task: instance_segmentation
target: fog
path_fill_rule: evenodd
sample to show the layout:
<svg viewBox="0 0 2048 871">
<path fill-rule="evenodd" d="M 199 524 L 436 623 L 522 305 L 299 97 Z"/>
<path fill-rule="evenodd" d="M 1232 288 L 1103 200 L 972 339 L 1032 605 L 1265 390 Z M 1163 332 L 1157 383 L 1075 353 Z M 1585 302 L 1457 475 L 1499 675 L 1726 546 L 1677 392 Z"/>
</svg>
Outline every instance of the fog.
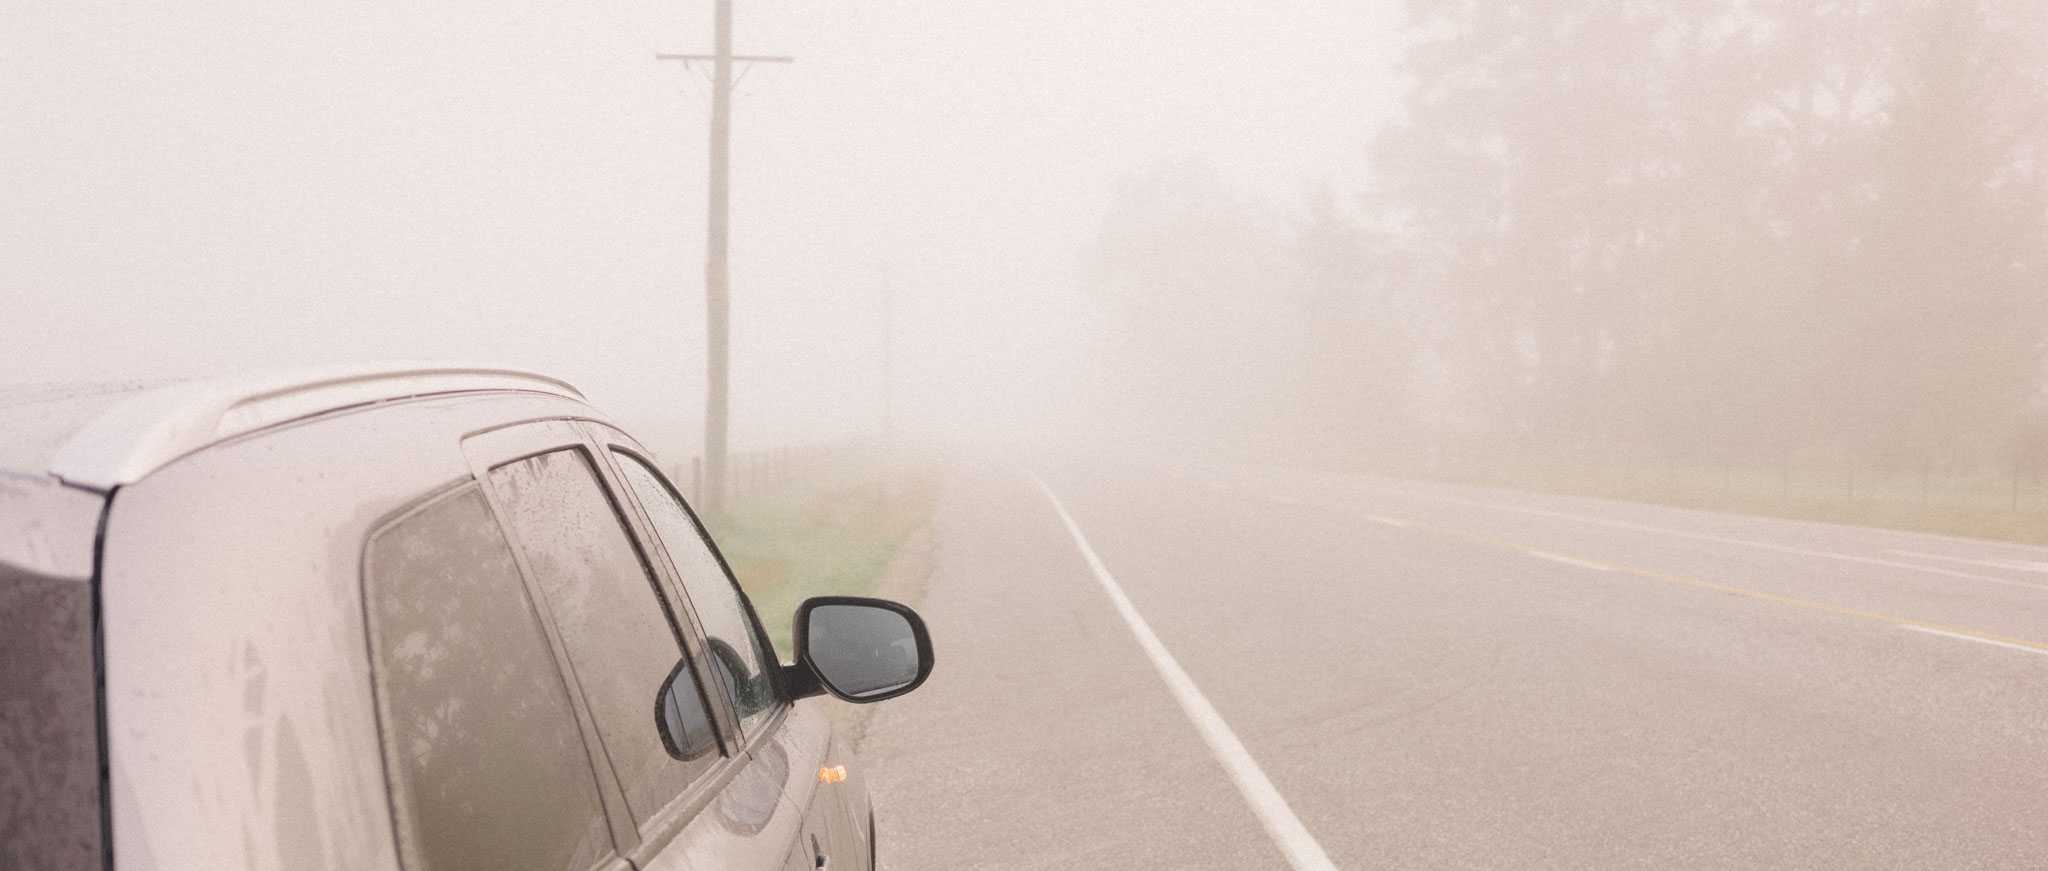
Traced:
<svg viewBox="0 0 2048 871">
<path fill-rule="evenodd" d="M 709 49 L 710 4 L 453 5 L 411 10 L 342 5 L 63 3 L 11 7 L 0 45 L 4 169 L 5 291 L 15 323 L 0 379 L 26 381 L 183 376 L 262 366 L 389 358 L 504 360 L 565 372 L 611 409 L 693 450 L 702 400 L 704 183 L 708 82 L 653 53 Z M 734 448 L 825 438 L 879 427 L 883 281 L 895 291 L 898 418 L 908 427 L 992 431 L 1069 388 L 1089 313 L 1078 276 L 1116 178 L 1167 161 L 1198 160 L 1275 199 L 1298 199 L 1309 182 L 1362 175 L 1359 155 L 1394 103 L 1395 10 L 1093 4 L 740 3 L 737 50 L 797 55 L 796 64 L 748 71 L 734 100 Z"/>
<path fill-rule="evenodd" d="M 733 444 L 737 451 L 880 430 L 885 340 L 893 352 L 894 417 L 904 432 L 944 440 L 1115 445 L 1397 470 L 1612 458 L 1752 468 L 1818 455 L 1890 467 L 2036 468 L 2041 462 L 2048 253 L 2048 31 L 2036 4 L 1952 3 L 812 3 L 739 2 L 736 49 L 798 58 L 747 71 L 735 94 L 733 193 Z M 136 4 L 10 3 L 0 35 L 0 245 L 7 330 L 0 382 L 172 377 L 364 359 L 502 360 L 562 373 L 673 455 L 698 451 L 703 396 L 704 76 L 653 54 L 709 49 L 710 4 Z"/>
</svg>

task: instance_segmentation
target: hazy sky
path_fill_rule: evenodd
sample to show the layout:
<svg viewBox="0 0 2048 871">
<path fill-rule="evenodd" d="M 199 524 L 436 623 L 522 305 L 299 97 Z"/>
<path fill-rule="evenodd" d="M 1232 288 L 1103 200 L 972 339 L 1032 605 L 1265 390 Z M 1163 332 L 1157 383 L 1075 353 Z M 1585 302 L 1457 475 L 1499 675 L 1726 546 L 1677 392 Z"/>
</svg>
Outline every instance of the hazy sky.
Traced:
<svg viewBox="0 0 2048 871">
<path fill-rule="evenodd" d="M 702 392 L 702 248 L 708 84 L 653 52 L 709 48 L 710 2 L 567 4 L 5 2 L 0 44 L 0 296 L 7 319 L 0 382 L 185 375 L 252 367 L 391 358 L 507 361 L 568 374 L 605 405 L 679 450 L 693 450 Z M 796 65 L 752 70 L 735 102 L 734 263 L 735 447 L 874 428 L 878 415 L 881 276 L 897 287 L 899 397 L 913 422 L 1001 426 L 1078 375 L 1074 334 L 1088 322 L 1072 273 L 1116 177 L 1173 162 L 1208 162 L 1250 194 L 1299 203 L 1317 183 L 1358 186 L 1368 137 L 1395 110 L 1398 3 L 807 2 L 738 0 L 738 50 L 798 55 Z"/>
</svg>

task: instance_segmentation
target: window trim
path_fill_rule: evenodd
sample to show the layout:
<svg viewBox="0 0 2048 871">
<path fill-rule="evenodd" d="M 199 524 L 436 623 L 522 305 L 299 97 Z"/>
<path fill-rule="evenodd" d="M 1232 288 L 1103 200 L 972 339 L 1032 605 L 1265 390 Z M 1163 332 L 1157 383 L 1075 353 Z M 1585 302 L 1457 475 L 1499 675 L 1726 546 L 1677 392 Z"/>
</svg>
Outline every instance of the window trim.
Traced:
<svg viewBox="0 0 2048 871">
<path fill-rule="evenodd" d="M 639 867 L 648 867 L 725 788 L 779 732 L 793 707 L 782 687 L 779 668 L 768 669 L 776 703 L 752 731 L 744 730 L 718 669 L 709 665 L 702 624 L 673 560 L 638 495 L 623 476 L 616 453 L 624 453 L 645 463 L 681 502 L 702 539 L 741 598 L 754 629 L 767 644 L 753 607 L 692 507 L 635 441 L 618 429 L 604 422 L 586 418 L 579 420 L 595 455 L 603 457 L 598 466 L 617 503 L 626 509 L 629 531 L 644 554 L 659 552 L 660 559 L 648 561 L 677 604 L 690 615 L 690 655 L 698 673 L 720 683 L 711 707 L 727 751 L 722 766 L 698 782 L 706 788 L 699 794 L 686 793 L 649 821 L 649 831 L 627 855 Z"/>
<path fill-rule="evenodd" d="M 712 802 L 780 729 L 791 708 L 779 683 L 775 684 L 776 705 L 752 732 L 743 731 L 721 683 L 718 697 L 710 702 L 722 741 L 728 748 L 721 765 L 649 820 L 641 841 L 625 853 L 638 867 L 645 867 L 682 834 L 690 822 Z M 604 421 L 580 417 L 576 420 L 594 456 L 603 458 L 595 463 L 612 498 L 622 507 L 629 532 L 644 555 L 658 552 L 661 558 L 648 560 L 657 576 L 683 612 L 689 613 L 689 655 L 699 674 L 718 681 L 718 668 L 709 668 L 701 622 L 666 549 L 637 494 L 625 480 L 612 451 L 621 449 L 647 463 L 665 485 L 674 489 L 644 449 L 622 431 Z M 730 582 L 733 575 L 686 501 L 682 502 Z M 758 632 L 759 624 L 748 601 L 746 609 Z"/>
<path fill-rule="evenodd" d="M 625 853 L 639 867 L 645 867 L 682 834 L 689 823 L 779 734 L 794 708 L 781 682 L 780 667 L 768 669 L 776 702 L 752 731 L 743 731 L 717 669 L 706 666 L 697 670 L 720 682 L 718 697 L 710 703 L 721 726 L 721 738 L 731 746 L 723 766 L 699 781 L 708 788 L 696 797 L 687 793 L 649 821 L 650 830 L 640 843 Z M 775 656 L 750 601 L 695 511 L 638 444 L 612 425 L 586 418 L 583 422 L 595 454 L 602 454 L 604 474 L 620 502 L 631 505 L 629 526 L 643 548 L 661 552 L 658 572 L 684 609 L 691 613 L 696 650 L 702 652 L 704 641 L 695 608 L 674 567 L 673 559 L 653 526 L 637 493 L 625 482 L 614 452 L 624 453 L 645 463 L 684 507 L 700 535 L 744 604 L 749 620 L 762 644 Z M 693 652 L 693 662 L 704 662 L 701 655 Z M 665 823 L 656 828 L 656 819 Z"/>
<path fill-rule="evenodd" d="M 721 681 L 709 660 L 701 619 L 673 567 L 673 563 L 645 511 L 608 454 L 609 446 L 597 437 L 591 426 L 595 421 L 577 420 L 578 428 L 583 431 L 592 463 L 644 565 L 665 597 L 664 607 L 680 618 L 671 624 L 682 638 L 684 651 L 698 675 L 712 675 L 711 680 Z M 709 703 L 722 748 L 728 757 L 744 754 L 749 746 L 736 714 L 722 693 Z M 651 558 L 653 553 L 659 553 L 660 559 Z M 725 691 L 722 681 L 716 687 Z"/>
<path fill-rule="evenodd" d="M 703 542 L 741 602 L 753 631 L 770 658 L 767 669 L 774 690 L 775 704 L 752 733 L 742 733 L 743 751 L 750 754 L 777 732 L 793 705 L 782 681 L 780 653 L 774 649 L 751 599 L 695 509 L 644 448 L 620 430 L 603 422 L 586 420 L 586 424 L 625 496 L 632 504 L 647 540 L 660 550 L 674 588 L 694 614 L 696 608 L 673 565 L 673 559 L 660 539 L 637 493 L 624 482 L 618 454 L 637 460 L 647 467 L 683 508 Z M 728 709 L 737 725 L 736 712 L 730 712 L 730 706 L 721 701 L 720 706 Z"/>
</svg>

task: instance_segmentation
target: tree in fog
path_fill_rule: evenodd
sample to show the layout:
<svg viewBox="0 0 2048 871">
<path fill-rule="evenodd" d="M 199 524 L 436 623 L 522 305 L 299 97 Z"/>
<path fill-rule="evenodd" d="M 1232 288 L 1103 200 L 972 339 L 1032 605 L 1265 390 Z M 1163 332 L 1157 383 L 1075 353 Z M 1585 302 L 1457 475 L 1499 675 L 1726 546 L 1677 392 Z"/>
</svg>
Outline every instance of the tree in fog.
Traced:
<svg viewBox="0 0 2048 871">
<path fill-rule="evenodd" d="M 2044 146 L 2048 137 L 2048 78 L 2044 78 L 2041 12 L 2037 4 L 1932 3 L 1895 10 L 1884 117 L 1870 143 L 1871 170 L 1846 272 L 1863 297 L 1848 309 L 1853 347 L 1839 360 L 1844 372 L 1857 373 L 1855 405 L 1844 421 L 1882 438 L 1875 448 L 1918 458 L 1964 438 L 1982 444 L 1977 434 L 2010 432 L 2036 389 L 2048 284 L 2044 229 Z"/>
<path fill-rule="evenodd" d="M 2040 386 L 2044 325 L 2043 68 L 2042 12 L 1980 3 L 1710 5 L 1681 2 L 1414 3 L 1407 120 L 1383 134 L 1374 152 L 1378 205 L 1395 225 L 1404 269 L 1452 318 L 1446 355 L 1498 436 L 1588 454 L 1649 446 L 1664 454 L 1758 462 L 1804 447 L 1927 460 L 1938 451 L 1979 451 L 2003 442 Z"/>
<path fill-rule="evenodd" d="M 1645 110 L 1671 101 L 1653 70 L 1672 64 L 1672 50 L 1658 40 L 1668 17 L 1652 10 L 1588 3 L 1539 15 L 1517 4 L 1416 5 L 1416 27 L 1440 35 L 1416 46 L 1407 65 L 1415 83 L 1408 101 L 1409 121 L 1383 136 L 1374 154 L 1382 202 L 1401 224 L 1405 244 L 1426 263 L 1419 273 L 1452 316 L 1453 363 L 1467 370 L 1496 426 L 1506 432 L 1568 430 L 1578 435 L 1611 437 L 1615 428 L 1639 421 L 1610 414 L 1648 372 L 1640 367 L 1662 326 L 1646 317 L 1678 276 L 1655 268 L 1670 256 L 1678 216 L 1668 206 L 1676 173 L 1669 118 Z"/>
</svg>

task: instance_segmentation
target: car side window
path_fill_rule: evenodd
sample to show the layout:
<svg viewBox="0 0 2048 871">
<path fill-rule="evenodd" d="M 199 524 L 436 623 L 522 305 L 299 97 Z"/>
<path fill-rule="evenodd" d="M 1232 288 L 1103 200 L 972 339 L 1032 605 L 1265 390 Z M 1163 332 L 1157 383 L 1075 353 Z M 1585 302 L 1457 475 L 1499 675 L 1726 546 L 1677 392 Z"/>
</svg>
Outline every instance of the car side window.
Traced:
<svg viewBox="0 0 2048 871">
<path fill-rule="evenodd" d="M 707 538 L 678 495 L 645 462 L 631 454 L 615 451 L 624 480 L 640 501 L 672 561 L 701 625 L 721 676 L 725 678 L 729 695 L 745 729 L 750 728 L 774 708 L 775 696 L 770 674 L 775 663 L 767 643 L 760 637 L 737 588 L 711 550 Z"/>
<path fill-rule="evenodd" d="M 547 637 L 524 587 L 512 552 L 479 489 L 472 483 L 373 532 L 365 551 L 364 585 L 378 707 L 401 855 L 407 871 L 483 868 L 517 871 L 573 871 L 588 868 L 613 849 L 586 748 Z"/>
<path fill-rule="evenodd" d="M 718 763 L 716 754 L 682 761 L 673 757 L 662 740 L 658 715 L 664 682 L 683 655 L 652 574 L 630 538 L 586 451 L 564 448 L 492 469 L 490 478 L 502 498 L 511 527 L 544 598 L 634 818 L 643 829 L 660 810 Z"/>
</svg>

